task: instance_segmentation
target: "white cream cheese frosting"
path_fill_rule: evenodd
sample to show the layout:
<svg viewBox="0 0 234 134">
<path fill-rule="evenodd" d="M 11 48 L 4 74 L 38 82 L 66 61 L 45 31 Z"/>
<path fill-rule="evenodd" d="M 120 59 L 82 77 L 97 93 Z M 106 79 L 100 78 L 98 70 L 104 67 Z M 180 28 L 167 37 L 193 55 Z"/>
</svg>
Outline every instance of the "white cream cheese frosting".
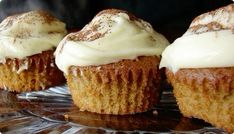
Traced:
<svg viewBox="0 0 234 134">
<path fill-rule="evenodd" d="M 101 12 L 87 25 L 79 32 L 70 34 L 60 43 L 55 53 L 56 57 L 56 64 L 63 72 L 67 73 L 69 66 L 87 66 L 94 65 L 94 66 L 112 63 L 117 62 L 124 59 L 135 59 L 139 56 L 160 56 L 164 49 L 169 43 L 164 36 L 154 31 L 150 24 L 140 19 L 134 18 L 128 14 L 122 11 L 116 10 L 118 11 L 114 13 L 106 12 Z"/>
<path fill-rule="evenodd" d="M 46 51 L 52 49 L 54 49 L 59 43 L 65 35 L 67 32 L 65 28 L 65 24 L 47 13 L 42 11 L 32 11 L 30 12 L 29 12 L 17 15 L 11 16 L 7 18 L 0 23 L 0 62 L 3 63 L 7 58 L 14 59 L 14 58 L 23 59 L 29 56 L 41 53 L 42 51 Z"/>
<path fill-rule="evenodd" d="M 190 27 L 186 33 L 181 37 L 175 40 L 172 44 L 168 46 L 162 54 L 162 58 L 160 64 L 160 68 L 165 67 L 175 73 L 182 68 L 204 68 L 227 67 L 234 67 L 234 19 L 234 4 L 224 7 L 197 17 L 192 23 Z"/>
</svg>

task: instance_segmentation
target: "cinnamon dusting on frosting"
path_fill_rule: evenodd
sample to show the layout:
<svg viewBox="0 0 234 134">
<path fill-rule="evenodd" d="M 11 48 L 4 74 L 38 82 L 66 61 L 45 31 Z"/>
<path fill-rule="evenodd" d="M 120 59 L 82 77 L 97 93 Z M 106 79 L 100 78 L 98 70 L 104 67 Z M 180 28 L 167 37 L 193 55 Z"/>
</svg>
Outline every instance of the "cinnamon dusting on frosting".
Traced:
<svg viewBox="0 0 234 134">
<path fill-rule="evenodd" d="M 223 7 L 220 8 L 210 12 L 206 13 L 203 14 L 195 18 L 192 22 L 190 26 L 190 27 L 186 33 L 187 34 L 198 34 L 211 31 L 216 31 L 220 30 L 231 29 L 233 32 L 234 30 L 234 26 L 233 22 L 234 16 L 234 4 L 230 4 L 230 5 Z"/>
<path fill-rule="evenodd" d="M 67 38 L 68 40 L 79 41 L 92 41 L 102 37 L 109 32 L 111 25 L 111 21 L 114 23 L 110 16 L 117 15 L 120 13 L 124 13 L 128 15 L 130 21 L 141 21 L 143 20 L 139 19 L 132 14 L 126 11 L 121 10 L 117 9 L 107 9 L 98 13 L 90 23 L 85 26 L 82 30 L 76 33 L 70 34 Z M 100 20 L 96 21 L 95 22 L 95 18 L 96 18 L 101 16 L 106 17 L 110 23 L 109 24 L 108 26 L 110 28 L 108 29 L 104 32 L 103 33 L 99 32 L 101 28 L 102 29 L 104 28 L 101 24 L 103 23 Z"/>
<path fill-rule="evenodd" d="M 2 61 L 6 58 L 14 59 L 12 58 L 22 59 L 26 58 L 28 56 L 34 55 L 42 52 L 45 51 L 54 49 L 66 34 L 67 32 L 65 26 L 65 24 L 48 13 L 44 11 L 31 11 L 24 13 L 11 16 L 10 16 L 3 20 L 0 24 L 0 61 Z"/>
<path fill-rule="evenodd" d="M 43 24 L 45 23 L 50 24 L 54 21 L 58 21 L 58 19 L 57 19 L 50 14 L 44 11 L 31 11 L 31 12 L 19 14 L 14 15 L 10 16 L 3 20 L 1 24 L 0 25 L 0 31 L 1 31 L 11 26 L 12 26 L 13 22 L 16 21 L 24 23 L 33 24 L 35 24 L 36 21 L 41 22 Z"/>
<path fill-rule="evenodd" d="M 98 27 L 100 26 L 96 25 L 91 26 L 88 30 L 87 28 L 87 30 L 83 29 L 80 31 L 79 32 L 70 34 L 67 38 L 68 40 L 79 41 L 92 41 L 99 38 L 103 37 L 105 34 L 102 34 L 98 32 Z M 91 35 L 92 33 L 93 35 L 89 37 L 88 35 Z"/>
<path fill-rule="evenodd" d="M 132 21 L 139 20 L 139 18 L 138 18 L 129 12 L 123 10 L 117 9 L 108 9 L 104 10 L 98 13 L 96 16 L 100 16 L 104 14 L 116 15 L 120 13 L 124 13 L 128 15 L 130 20 Z"/>
</svg>

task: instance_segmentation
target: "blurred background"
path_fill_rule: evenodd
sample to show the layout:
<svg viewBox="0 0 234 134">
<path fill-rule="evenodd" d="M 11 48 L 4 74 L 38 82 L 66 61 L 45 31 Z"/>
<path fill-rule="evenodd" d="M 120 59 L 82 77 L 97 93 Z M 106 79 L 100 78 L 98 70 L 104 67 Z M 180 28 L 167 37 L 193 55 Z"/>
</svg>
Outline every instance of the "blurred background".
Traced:
<svg viewBox="0 0 234 134">
<path fill-rule="evenodd" d="M 111 8 L 116 8 L 126 10 L 147 21 L 152 24 L 155 30 L 163 34 L 172 42 L 176 38 L 182 35 L 186 30 L 193 19 L 195 17 L 200 14 L 229 4 L 234 2 L 231 0 L 0 0 L 0 18 L 1 22 L 7 16 L 32 10 L 44 10 L 48 11 L 55 16 L 61 20 L 66 23 L 68 30 L 79 30 L 86 24 L 100 11 L 104 9 Z"/>
</svg>

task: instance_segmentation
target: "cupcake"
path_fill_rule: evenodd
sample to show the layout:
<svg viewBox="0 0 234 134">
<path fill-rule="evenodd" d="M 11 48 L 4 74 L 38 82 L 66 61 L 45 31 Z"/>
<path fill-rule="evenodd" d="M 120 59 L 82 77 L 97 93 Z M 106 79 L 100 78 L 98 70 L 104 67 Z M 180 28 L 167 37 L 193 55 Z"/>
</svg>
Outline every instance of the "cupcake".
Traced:
<svg viewBox="0 0 234 134">
<path fill-rule="evenodd" d="M 180 110 L 185 117 L 193 117 L 201 119 L 218 127 L 223 128 L 229 132 L 234 132 L 234 61 L 233 56 L 234 44 L 234 3 L 229 5 L 201 15 L 194 19 L 186 33 L 181 37 L 177 39 L 169 46 L 165 50 L 162 55 L 162 59 L 159 68 L 166 67 L 166 74 L 169 82 L 172 84 L 175 96 Z"/>
<path fill-rule="evenodd" d="M 160 54 L 169 43 L 162 35 L 154 31 L 150 24 L 140 19 L 125 11 L 114 9 L 108 9 L 97 14 L 91 22 L 84 27 L 81 31 L 67 35 L 60 43 L 55 53 L 57 67 L 64 72 L 74 103 L 82 111 L 86 110 L 87 111 L 104 114 L 119 114 L 117 115 L 131 114 L 148 111 L 151 108 L 158 102 L 161 90 L 160 85 L 161 80 L 160 73 L 158 68 L 160 60 Z"/>
<path fill-rule="evenodd" d="M 63 83 L 65 79 L 62 72 L 57 68 L 54 62 L 54 54 L 55 49 L 58 44 L 66 34 L 65 24 L 47 13 L 42 11 L 32 11 L 25 13 L 16 15 L 8 17 L 0 23 L 0 88 L 5 89 L 16 92 L 21 92 L 44 89 L 51 86 L 57 85 Z"/>
</svg>

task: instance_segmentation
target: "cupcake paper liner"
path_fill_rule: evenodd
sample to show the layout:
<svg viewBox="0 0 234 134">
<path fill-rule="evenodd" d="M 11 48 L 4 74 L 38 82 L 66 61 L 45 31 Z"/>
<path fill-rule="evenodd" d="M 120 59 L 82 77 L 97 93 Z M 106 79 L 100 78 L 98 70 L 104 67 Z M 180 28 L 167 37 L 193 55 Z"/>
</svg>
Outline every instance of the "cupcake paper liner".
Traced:
<svg viewBox="0 0 234 134">
<path fill-rule="evenodd" d="M 115 63 L 104 65 L 99 66 L 79 67 L 72 66 L 69 70 L 69 74 L 66 76 L 68 85 L 70 89 L 74 103 L 83 111 L 85 110 L 87 111 L 105 114 L 132 114 L 141 112 L 145 112 L 151 108 L 158 102 L 161 90 L 161 79 L 159 71 L 157 67 L 159 63 L 159 58 L 155 57 L 141 57 L 136 60 L 125 60 Z"/>
<path fill-rule="evenodd" d="M 193 117 L 197 118 L 202 119 L 218 127 L 226 129 L 229 132 L 234 132 L 234 68 L 211 68 L 209 69 L 181 69 L 175 74 L 168 70 L 166 71 L 169 82 L 171 83 L 174 89 L 173 91 L 177 101 L 180 110 L 184 116 L 189 117 Z"/>
<path fill-rule="evenodd" d="M 65 79 L 62 72 L 58 70 L 54 63 L 54 58 L 52 49 L 48 51 L 45 51 L 39 54 L 28 57 L 24 59 L 7 59 L 5 63 L 0 64 L 0 86 L 2 89 L 6 89 L 10 91 L 19 92 L 23 92 L 44 89 L 48 87 L 56 85 L 61 84 L 66 81 L 65 80 Z"/>
</svg>

